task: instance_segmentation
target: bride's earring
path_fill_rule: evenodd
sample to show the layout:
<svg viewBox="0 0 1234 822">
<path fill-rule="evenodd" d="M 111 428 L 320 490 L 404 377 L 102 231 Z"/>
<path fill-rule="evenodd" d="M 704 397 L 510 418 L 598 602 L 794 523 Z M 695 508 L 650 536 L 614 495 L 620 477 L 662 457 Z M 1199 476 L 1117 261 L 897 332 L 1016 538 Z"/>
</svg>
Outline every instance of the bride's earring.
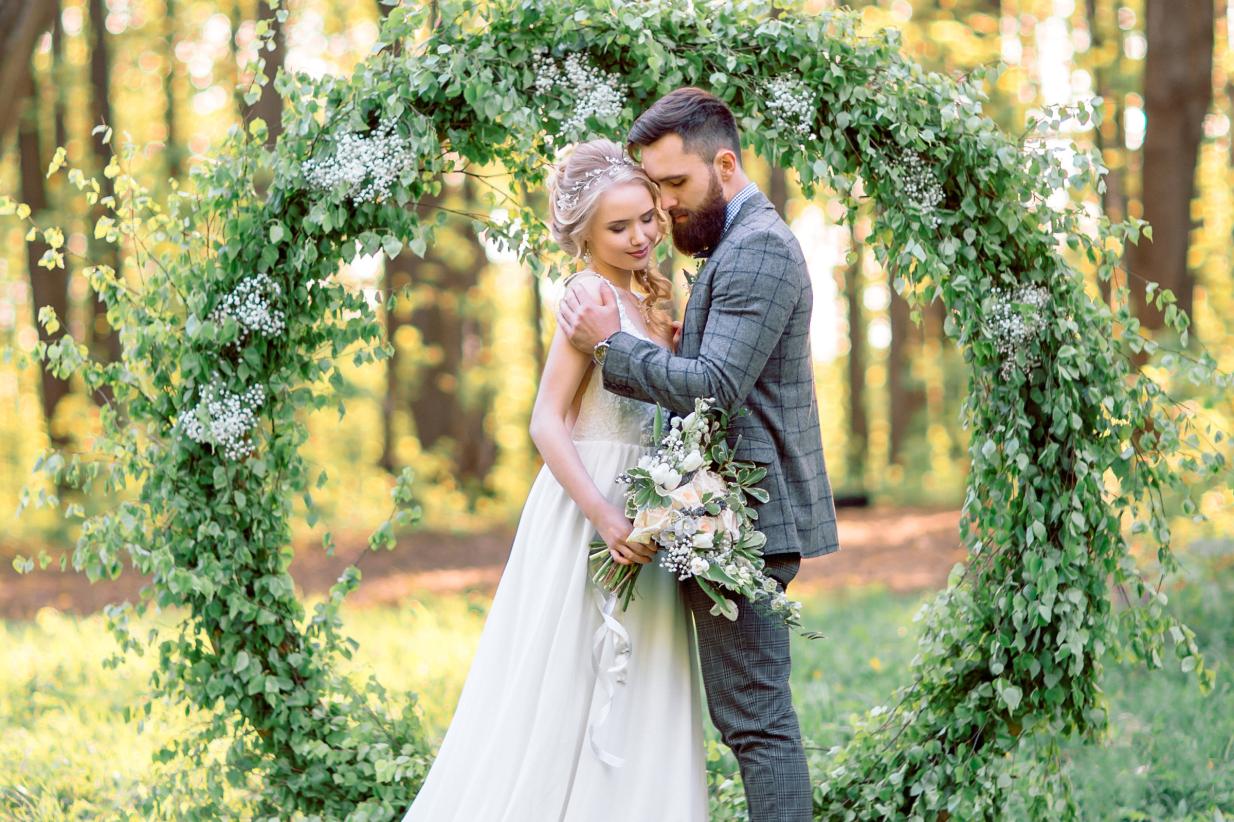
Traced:
<svg viewBox="0 0 1234 822">
<path fill-rule="evenodd" d="M 587 265 L 591 265 L 591 253 L 589 249 L 585 243 L 584 245 L 582 255 L 583 260 Z"/>
</svg>

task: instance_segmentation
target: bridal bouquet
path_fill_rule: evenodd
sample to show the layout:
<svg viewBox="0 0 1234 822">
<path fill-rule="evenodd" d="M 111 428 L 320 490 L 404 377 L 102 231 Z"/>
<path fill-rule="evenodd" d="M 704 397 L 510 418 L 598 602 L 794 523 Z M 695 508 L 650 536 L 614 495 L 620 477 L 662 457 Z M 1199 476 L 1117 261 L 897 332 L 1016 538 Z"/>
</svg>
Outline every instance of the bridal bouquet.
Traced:
<svg viewBox="0 0 1234 822">
<path fill-rule="evenodd" d="M 712 408 L 712 399 L 697 399 L 694 411 L 683 418 L 674 418 L 665 431 L 663 409 L 656 407 L 653 435 L 656 450 L 617 478 L 629 486 L 625 493 L 625 513 L 634 523 L 626 542 L 658 543 L 661 566 L 684 580 L 692 578 L 715 603 L 710 613 L 736 620 L 738 605 L 724 593 L 736 594 L 763 605 L 791 626 L 800 626 L 800 603 L 789 599 L 765 573 L 761 550 L 767 539 L 755 526 L 758 513 L 746 505 L 747 496 L 767 503 L 769 494 L 754 485 L 766 476 L 766 469 L 734 460 L 726 439 L 730 414 Z M 614 561 L 602 539 L 594 539 L 590 559 L 593 582 L 617 597 L 624 609 L 633 598 L 636 579 L 643 566 L 639 564 L 623 565 Z"/>
</svg>

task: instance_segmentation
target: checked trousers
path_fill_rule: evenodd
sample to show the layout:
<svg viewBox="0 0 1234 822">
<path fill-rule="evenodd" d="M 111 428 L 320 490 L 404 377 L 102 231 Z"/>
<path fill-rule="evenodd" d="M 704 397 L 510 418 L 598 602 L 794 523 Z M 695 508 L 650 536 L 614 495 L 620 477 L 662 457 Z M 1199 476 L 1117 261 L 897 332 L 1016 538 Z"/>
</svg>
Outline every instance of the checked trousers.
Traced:
<svg viewBox="0 0 1234 822">
<path fill-rule="evenodd" d="M 812 815 L 812 790 L 797 717 L 792 702 L 789 681 L 791 666 L 788 629 L 779 619 L 759 612 L 745 599 L 738 600 L 739 615 L 736 621 L 709 614 L 713 602 L 698 586 L 687 579 L 684 591 L 695 621 L 702 672 L 710 716 L 724 743 L 731 748 L 740 766 L 751 822 L 810 822 Z M 765 572 L 786 588 L 799 569 L 801 556 L 790 553 L 765 556 Z"/>
</svg>

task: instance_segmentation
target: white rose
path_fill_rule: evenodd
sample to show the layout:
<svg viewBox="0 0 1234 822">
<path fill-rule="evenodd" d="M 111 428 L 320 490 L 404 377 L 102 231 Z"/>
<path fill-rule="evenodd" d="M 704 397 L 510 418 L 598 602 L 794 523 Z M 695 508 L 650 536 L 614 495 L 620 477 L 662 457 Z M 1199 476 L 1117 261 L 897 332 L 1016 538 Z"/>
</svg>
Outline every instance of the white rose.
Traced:
<svg viewBox="0 0 1234 822">
<path fill-rule="evenodd" d="M 702 470 L 695 474 L 691 484 L 699 491 L 700 495 L 710 493 L 715 497 L 725 496 L 727 487 L 722 477 L 714 472 L 707 470 Z"/>
<path fill-rule="evenodd" d="M 699 506 L 701 503 L 701 495 L 692 483 L 677 487 L 668 495 L 672 501 L 673 508 L 690 508 Z"/>
<path fill-rule="evenodd" d="M 625 541 L 645 544 L 670 525 L 672 520 L 672 509 L 665 507 L 654 507 L 640 510 L 633 521 L 633 529 Z"/>
<path fill-rule="evenodd" d="M 662 463 L 658 463 L 649 469 L 649 473 L 653 482 L 659 487 L 656 489 L 662 493 L 666 493 L 676 488 L 680 482 L 682 475 L 671 467 Z"/>
<path fill-rule="evenodd" d="M 734 540 L 740 538 L 740 528 L 737 517 L 734 511 L 727 508 L 720 512 L 719 518 L 722 526 Z"/>
<path fill-rule="evenodd" d="M 714 548 L 714 539 L 715 535 L 714 530 L 703 530 L 703 526 L 707 520 L 702 520 L 700 523 L 700 528 L 699 532 L 695 533 L 692 539 L 692 544 L 695 549 L 708 550 Z"/>
<path fill-rule="evenodd" d="M 705 460 L 703 456 L 696 450 L 692 450 L 682 461 L 680 467 L 683 472 L 690 472 L 695 470 L 702 466 Z"/>
<path fill-rule="evenodd" d="M 691 558 L 690 565 L 690 572 L 695 575 L 700 575 L 706 572 L 710 568 L 708 561 L 698 556 Z"/>
</svg>

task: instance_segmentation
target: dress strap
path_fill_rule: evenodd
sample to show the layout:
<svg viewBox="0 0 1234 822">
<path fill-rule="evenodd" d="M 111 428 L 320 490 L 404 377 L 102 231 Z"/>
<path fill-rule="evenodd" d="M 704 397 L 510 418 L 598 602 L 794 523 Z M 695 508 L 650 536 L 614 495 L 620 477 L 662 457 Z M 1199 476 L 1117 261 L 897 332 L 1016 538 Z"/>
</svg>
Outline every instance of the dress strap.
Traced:
<svg viewBox="0 0 1234 822">
<path fill-rule="evenodd" d="M 572 281 L 583 276 L 592 276 L 599 277 L 599 275 L 588 269 L 584 269 L 579 271 L 573 272 L 565 276 L 561 281 L 563 288 L 568 288 Z"/>
<path fill-rule="evenodd" d="M 584 276 L 592 276 L 597 278 L 609 287 L 612 291 L 618 307 L 622 330 L 630 328 L 630 323 L 627 314 L 625 304 L 621 297 L 618 287 L 605 277 L 589 269 L 584 269 L 566 276 L 562 281 L 563 288 L 568 288 L 571 282 L 576 278 Z"/>
<path fill-rule="evenodd" d="M 600 277 L 609 287 L 612 291 L 618 306 L 622 328 L 628 328 L 629 324 L 625 306 L 618 289 L 615 285 L 606 278 Z"/>
</svg>

